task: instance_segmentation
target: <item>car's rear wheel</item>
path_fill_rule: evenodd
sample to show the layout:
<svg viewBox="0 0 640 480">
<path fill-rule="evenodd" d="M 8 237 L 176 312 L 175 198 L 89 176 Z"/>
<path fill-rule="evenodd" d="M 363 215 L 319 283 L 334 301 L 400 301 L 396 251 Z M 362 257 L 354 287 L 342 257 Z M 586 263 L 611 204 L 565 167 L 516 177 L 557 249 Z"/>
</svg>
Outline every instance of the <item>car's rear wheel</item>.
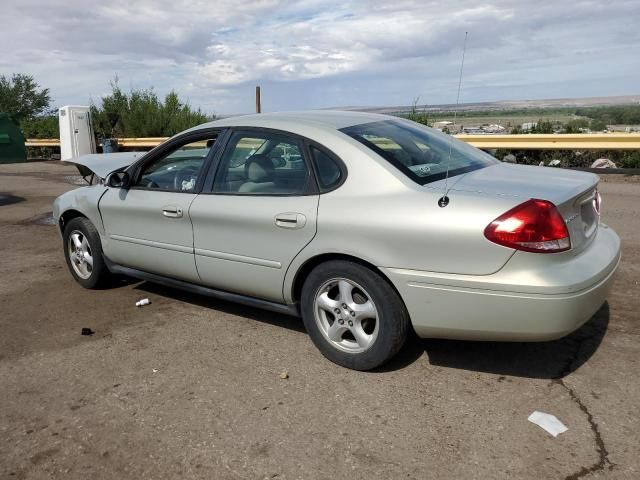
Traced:
<svg viewBox="0 0 640 480">
<path fill-rule="evenodd" d="M 93 225 L 87 218 L 81 217 L 76 217 L 68 222 L 65 227 L 63 237 L 65 258 L 69 269 L 72 275 L 77 282 L 84 287 L 89 289 L 96 288 L 102 284 L 109 277 L 109 272 L 103 260 L 101 243 L 98 233 Z"/>
<path fill-rule="evenodd" d="M 382 276 L 367 267 L 351 261 L 336 260 L 321 264 L 310 273 L 303 286 L 301 298 L 302 315 L 305 326 L 313 342 L 328 359 L 342 366 L 357 370 L 369 370 L 384 364 L 396 354 L 405 342 L 409 329 L 409 317 L 402 301 L 397 293 Z"/>
</svg>

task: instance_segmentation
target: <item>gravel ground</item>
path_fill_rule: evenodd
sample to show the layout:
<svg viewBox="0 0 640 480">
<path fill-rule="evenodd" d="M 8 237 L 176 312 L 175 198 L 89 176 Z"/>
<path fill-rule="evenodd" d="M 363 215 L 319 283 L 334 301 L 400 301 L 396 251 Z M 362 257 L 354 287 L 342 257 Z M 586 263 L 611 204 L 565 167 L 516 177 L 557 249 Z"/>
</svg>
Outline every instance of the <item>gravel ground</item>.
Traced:
<svg viewBox="0 0 640 480">
<path fill-rule="evenodd" d="M 73 169 L 53 162 L 0 166 L 0 454 L 0 478 L 213 478 L 217 479 L 456 478 L 640 478 L 639 362 L 640 178 L 603 175 L 604 219 L 623 239 L 623 260 L 609 301 L 582 329 L 559 341 L 533 344 L 508 344 L 414 339 L 395 361 L 379 372 L 361 373 L 342 369 L 328 362 L 314 349 L 299 320 L 126 279 L 104 291 L 85 291 L 72 281 L 64 263 L 60 240 L 47 215 L 55 196 L 74 187 Z M 526 419 L 534 409 L 552 413 L 570 428 L 555 439 Z M 146 296 L 152 300 L 149 306 L 135 309 L 134 302 Z M 93 328 L 95 336 L 80 336 L 81 327 Z"/>
</svg>

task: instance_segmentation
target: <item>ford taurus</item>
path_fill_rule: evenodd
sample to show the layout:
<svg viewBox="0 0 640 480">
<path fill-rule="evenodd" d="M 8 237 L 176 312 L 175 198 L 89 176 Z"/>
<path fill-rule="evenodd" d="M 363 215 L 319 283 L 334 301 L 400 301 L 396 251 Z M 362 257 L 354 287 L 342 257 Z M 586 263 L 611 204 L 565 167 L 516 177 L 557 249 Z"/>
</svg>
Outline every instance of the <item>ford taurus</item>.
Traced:
<svg viewBox="0 0 640 480">
<path fill-rule="evenodd" d="M 63 249 L 70 272 L 81 286 L 94 289 L 114 272 L 292 315 L 300 315 L 312 341 L 327 358 L 345 367 L 361 370 L 376 368 L 398 353 L 412 328 L 421 337 L 482 340 L 539 341 L 562 337 L 580 327 L 602 306 L 620 258 L 620 240 L 614 231 L 600 222 L 598 176 L 589 173 L 501 163 L 489 155 L 447 135 L 403 119 L 365 113 L 320 111 L 253 115 L 215 121 L 181 133 L 147 153 L 91 155 L 72 160 L 92 184 L 61 195 L 53 207 L 63 240 Z"/>
</svg>

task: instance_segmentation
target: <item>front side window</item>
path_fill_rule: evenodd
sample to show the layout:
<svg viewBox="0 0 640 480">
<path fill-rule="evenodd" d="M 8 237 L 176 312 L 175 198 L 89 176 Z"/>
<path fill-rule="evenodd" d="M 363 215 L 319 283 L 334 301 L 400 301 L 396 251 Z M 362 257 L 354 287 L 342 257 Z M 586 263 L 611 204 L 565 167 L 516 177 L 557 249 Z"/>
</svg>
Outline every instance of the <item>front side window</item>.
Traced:
<svg viewBox="0 0 640 480">
<path fill-rule="evenodd" d="M 215 141 L 215 137 L 196 141 L 181 146 L 167 155 L 153 161 L 142 168 L 139 178 L 134 186 L 152 189 L 190 193 L 194 191 L 205 161 Z"/>
<path fill-rule="evenodd" d="M 253 195 L 293 195 L 306 193 L 309 181 L 309 171 L 304 160 L 300 143 L 297 139 L 278 134 L 264 133 L 235 133 L 230 139 L 223 156 L 214 183 L 213 193 L 227 193 Z"/>
<path fill-rule="evenodd" d="M 357 125 L 340 130 L 368 147 L 391 163 L 419 184 L 424 184 L 445 178 L 447 170 L 450 177 L 482 168 L 499 162 L 486 153 L 448 135 L 420 126 L 397 120 L 388 120 Z"/>
</svg>

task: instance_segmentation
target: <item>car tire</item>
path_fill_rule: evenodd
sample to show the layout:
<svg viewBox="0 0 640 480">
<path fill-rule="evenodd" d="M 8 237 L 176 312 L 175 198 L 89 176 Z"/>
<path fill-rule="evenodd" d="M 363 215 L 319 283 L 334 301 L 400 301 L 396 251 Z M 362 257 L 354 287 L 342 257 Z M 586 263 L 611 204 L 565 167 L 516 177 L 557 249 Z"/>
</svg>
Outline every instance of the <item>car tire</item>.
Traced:
<svg viewBox="0 0 640 480">
<path fill-rule="evenodd" d="M 313 342 L 323 355 L 333 362 L 347 368 L 364 371 L 376 368 L 388 361 L 402 348 L 410 330 L 410 318 L 402 300 L 392 286 L 380 274 L 365 266 L 351 261 L 335 260 L 320 264 L 306 277 L 301 294 L 301 312 L 305 327 Z"/>
<path fill-rule="evenodd" d="M 86 289 L 95 289 L 104 284 L 110 275 L 107 267 L 104 261 L 101 243 L 99 235 L 93 224 L 86 217 L 76 217 L 69 221 L 64 228 L 63 239 L 63 248 L 67 265 L 74 279 Z"/>
</svg>

